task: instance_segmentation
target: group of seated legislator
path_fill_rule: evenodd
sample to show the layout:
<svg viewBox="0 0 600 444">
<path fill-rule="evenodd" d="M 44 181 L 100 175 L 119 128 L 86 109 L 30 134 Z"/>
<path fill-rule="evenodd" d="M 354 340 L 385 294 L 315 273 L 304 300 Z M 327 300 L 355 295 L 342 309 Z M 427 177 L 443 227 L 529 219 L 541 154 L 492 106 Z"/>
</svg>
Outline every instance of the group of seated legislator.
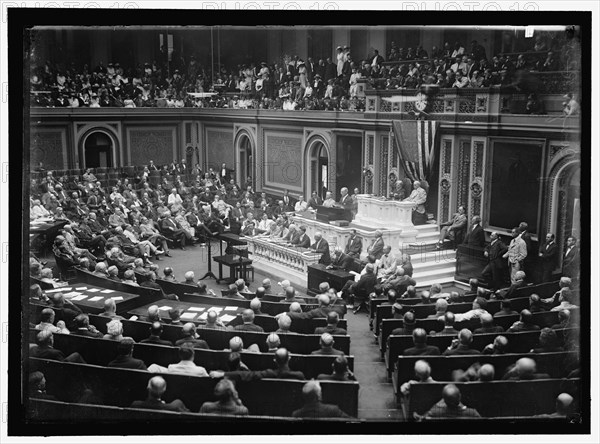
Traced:
<svg viewBox="0 0 600 444">
<path fill-rule="evenodd" d="M 412 337 L 412 348 L 406 344 L 404 349 L 393 349 L 402 357 L 423 356 L 422 360 L 416 361 L 414 370 L 416 378 L 409 381 L 399 381 L 399 394 L 406 403 L 410 395 L 410 387 L 416 384 L 437 382 L 426 357 L 464 357 L 464 361 L 454 361 L 457 366 L 452 372 L 451 378 L 443 377 L 442 381 L 459 382 L 478 381 L 551 379 L 547 373 L 537 373 L 536 357 L 544 358 L 549 354 L 559 355 L 553 365 L 560 362 L 560 368 L 544 368 L 560 378 L 578 378 L 580 374 L 579 359 L 579 323 L 571 314 L 580 307 L 573 305 L 575 290 L 569 277 L 562 277 L 557 286 L 558 290 L 550 297 L 544 299 L 534 292 L 536 287 L 532 286 L 531 294 L 521 299 L 526 299 L 529 306 L 518 313 L 511 309 L 511 298 L 505 298 L 507 289 L 501 289 L 495 292 L 479 287 L 476 279 L 470 280 L 471 290 L 464 295 L 443 293 L 440 285 L 435 285 L 429 290 L 423 290 L 420 295 L 422 301 L 409 306 L 402 301 L 418 298 L 413 286 L 397 298 L 395 291 L 387 291 L 387 304 L 392 305 L 392 316 L 402 321 L 402 326 L 394 329 L 387 338 L 388 350 L 392 339 L 397 336 Z M 460 401 L 460 390 L 450 383 L 444 390 L 443 398 L 425 414 L 415 414 L 413 419 L 419 420 L 440 417 L 479 417 L 478 411 L 465 407 Z M 513 336 L 528 332 L 540 336 L 528 341 L 533 344 L 524 357 L 515 356 L 513 363 L 509 368 L 495 368 L 486 356 L 511 356 L 515 349 L 524 348 L 511 341 L 522 341 L 525 337 Z M 575 393 L 560 393 L 557 398 L 556 411 L 551 414 L 544 414 L 539 417 L 566 417 L 577 413 L 573 400 Z M 536 314 L 556 312 L 558 323 L 539 326 L 534 321 Z M 471 310 L 461 313 L 452 313 L 452 306 L 469 297 L 469 292 L 474 297 Z M 436 311 L 425 319 L 417 319 L 413 307 L 434 305 Z M 422 326 L 424 321 L 438 321 L 444 328 L 427 332 Z M 504 317 L 518 317 L 507 329 L 495 323 Z M 488 313 L 487 306 L 496 298 L 500 299 L 500 311 Z M 447 341 L 435 341 L 436 344 L 445 344 L 443 350 L 435 345 L 428 344 L 428 337 L 447 337 Z M 481 324 L 472 328 L 455 329 L 455 323 L 474 322 Z M 405 362 L 395 362 L 396 357 L 390 355 L 391 365 L 398 366 Z M 479 336 L 485 336 L 489 342 L 473 341 Z M 473 362 L 467 367 L 464 363 L 466 359 Z M 380 297 L 384 292 L 379 289 L 379 294 L 372 297 Z M 446 394 L 448 389 L 453 395 Z"/>
<path fill-rule="evenodd" d="M 254 311 L 247 308 L 242 314 L 243 323 L 232 327 L 225 327 L 214 310 L 209 310 L 205 323 L 199 327 L 190 322 L 182 325 L 176 310 L 169 311 L 170 325 L 181 325 L 181 338 L 174 343 L 161 338 L 165 320 L 161 319 L 157 305 L 148 308 L 148 313 L 142 320 L 150 323 L 149 336 L 138 343 L 179 347 L 179 362 L 174 362 L 165 367 L 154 363 L 147 366 L 142 360 L 133 357 L 134 338 L 123 336 L 122 317 L 116 314 L 115 302 L 110 298 L 105 301 L 105 311 L 99 315 L 107 318 L 106 331 L 104 335 L 90 323 L 88 315 L 72 302 L 66 299 L 60 291 L 46 296 L 38 285 L 33 285 L 31 299 L 35 304 L 47 301 L 53 307 L 59 307 L 64 317 L 72 317 L 72 321 L 66 321 L 71 330 L 66 329 L 63 321 L 55 322 L 55 311 L 52 307 L 43 308 L 40 314 L 40 322 L 32 327 L 39 331 L 36 336 L 36 345 L 30 348 L 31 357 L 85 364 L 84 353 L 73 352 L 68 356 L 53 348 L 54 335 L 71 335 L 117 341 L 117 357 L 106 365 L 110 367 L 146 370 L 152 373 L 171 373 L 209 377 L 205 368 L 194 363 L 194 349 L 207 349 L 208 345 L 198 333 L 207 329 L 257 332 L 263 332 L 262 328 L 254 324 Z M 355 377 L 348 368 L 348 361 L 343 352 L 334 348 L 334 336 L 347 333 L 336 325 L 345 311 L 345 305 L 331 306 L 325 282 L 322 287 L 325 292 L 319 298 L 320 308 L 302 313 L 300 305 L 296 300 L 288 313 L 282 313 L 277 317 L 279 328 L 266 337 L 267 352 L 274 353 L 275 370 L 262 370 L 252 371 L 242 362 L 240 352 L 261 353 L 258 344 L 252 344 L 245 348 L 242 338 L 238 336 L 231 337 L 227 350 L 230 354 L 227 371 L 211 371 L 210 376 L 215 378 L 224 377 L 233 381 L 249 381 L 263 378 L 306 379 L 302 372 L 289 369 L 290 354 L 286 348 L 282 348 L 278 334 L 289 334 L 293 317 L 310 318 L 327 316 L 327 326 L 316 328 L 315 333 L 320 334 L 320 348 L 314 351 L 313 355 L 332 355 L 332 374 L 319 374 L 316 380 L 355 381 Z M 310 381 L 303 391 L 306 402 L 305 407 L 292 415 L 298 417 L 349 417 L 337 407 L 320 402 L 320 387 L 317 381 Z M 215 389 L 215 396 L 219 401 L 201 406 L 200 413 L 215 412 L 240 415 L 248 414 L 239 400 L 235 403 L 241 408 L 229 410 L 231 398 L 223 399 L 220 394 L 225 383 L 219 383 Z M 187 411 L 181 402 L 165 404 L 150 394 L 145 407 L 181 411 Z M 43 376 L 32 372 L 30 389 L 33 396 L 44 398 Z M 260 300 L 255 298 L 252 305 L 255 310 L 260 312 Z M 265 289 L 261 287 L 256 292 L 264 295 Z M 230 390 L 235 391 L 235 385 L 227 386 Z M 287 295 L 292 288 L 288 286 L 286 290 Z M 132 407 L 141 407 L 137 402 Z M 264 284 L 269 285 L 269 281 L 265 279 Z"/>
</svg>

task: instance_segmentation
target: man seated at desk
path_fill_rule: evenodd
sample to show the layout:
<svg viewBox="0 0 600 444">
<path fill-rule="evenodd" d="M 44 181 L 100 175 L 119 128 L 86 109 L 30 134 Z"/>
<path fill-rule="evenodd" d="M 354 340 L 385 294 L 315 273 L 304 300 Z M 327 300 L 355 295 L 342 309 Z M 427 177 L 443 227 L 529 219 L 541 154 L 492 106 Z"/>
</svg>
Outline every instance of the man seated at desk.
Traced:
<svg viewBox="0 0 600 444">
<path fill-rule="evenodd" d="M 331 192 L 329 191 L 327 191 L 326 195 L 325 200 L 322 205 L 323 206 L 329 208 L 335 207 L 336 203 Z"/>
<path fill-rule="evenodd" d="M 293 246 L 303 248 L 309 248 L 310 246 L 310 238 L 306 233 L 307 227 L 303 225 L 299 227 L 298 234 L 295 238 L 293 238 L 289 246 Z"/>
<path fill-rule="evenodd" d="M 328 242 L 322 236 L 322 232 L 316 232 L 315 235 L 315 241 L 310 247 L 313 252 L 317 253 L 321 253 L 321 257 L 319 261 L 320 264 L 329 265 L 331 262 L 331 260 Z"/>
<path fill-rule="evenodd" d="M 341 269 L 347 271 L 351 270 L 354 259 L 350 256 L 342 251 L 342 247 L 336 246 L 334 252 L 334 256 L 332 259 L 332 263 L 325 268 L 330 269 Z"/>
</svg>

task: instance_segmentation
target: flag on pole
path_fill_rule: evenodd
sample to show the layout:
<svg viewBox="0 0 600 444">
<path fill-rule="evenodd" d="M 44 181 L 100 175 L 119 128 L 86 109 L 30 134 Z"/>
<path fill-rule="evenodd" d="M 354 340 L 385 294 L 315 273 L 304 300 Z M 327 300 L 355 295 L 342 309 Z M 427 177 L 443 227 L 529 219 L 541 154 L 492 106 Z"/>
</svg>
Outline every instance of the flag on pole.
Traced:
<svg viewBox="0 0 600 444">
<path fill-rule="evenodd" d="M 431 120 L 392 120 L 392 129 L 395 141 L 394 145 L 396 153 L 407 176 L 412 180 L 430 180 L 435 157 L 436 147 L 439 122 Z"/>
</svg>

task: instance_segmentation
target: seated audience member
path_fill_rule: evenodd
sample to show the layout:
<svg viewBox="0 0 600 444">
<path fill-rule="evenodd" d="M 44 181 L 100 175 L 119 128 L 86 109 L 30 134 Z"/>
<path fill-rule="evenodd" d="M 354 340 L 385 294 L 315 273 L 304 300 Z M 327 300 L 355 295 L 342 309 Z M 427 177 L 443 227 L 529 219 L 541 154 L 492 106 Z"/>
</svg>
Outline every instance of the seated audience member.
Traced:
<svg viewBox="0 0 600 444">
<path fill-rule="evenodd" d="M 89 316 L 85 314 L 80 314 L 75 317 L 74 321 L 75 327 L 71 333 L 75 335 L 90 337 L 95 338 L 100 338 L 104 335 L 97 330 L 95 326 L 89 324 Z"/>
<path fill-rule="evenodd" d="M 165 267 L 163 271 L 164 276 L 163 279 L 164 280 L 173 282 L 177 282 L 173 273 L 173 269 L 170 267 Z"/>
<path fill-rule="evenodd" d="M 543 418 L 565 418 L 569 417 L 573 414 L 574 400 L 570 394 L 566 393 L 560 393 L 557 397 L 555 403 L 555 410 L 553 413 L 547 414 L 536 415 L 536 417 Z"/>
<path fill-rule="evenodd" d="M 531 349 L 530 353 L 538 353 L 559 352 L 564 351 L 564 347 L 560 346 L 558 338 L 555 331 L 550 328 L 545 327 L 541 330 L 539 338 L 539 347 Z"/>
<path fill-rule="evenodd" d="M 47 329 L 46 329 L 39 332 L 36 336 L 36 345 L 31 348 L 29 353 L 31 357 L 42 359 L 61 361 L 72 362 L 85 363 L 85 361 L 79 353 L 75 352 L 65 357 L 62 351 L 58 350 L 53 347 L 54 342 L 53 333 Z"/>
<path fill-rule="evenodd" d="M 157 410 L 164 410 L 180 412 L 187 412 L 189 411 L 185 406 L 181 400 L 177 399 L 169 403 L 167 403 L 161 399 L 166 391 L 167 385 L 165 379 L 159 376 L 155 376 L 150 379 L 147 386 L 148 396 L 146 400 L 142 401 L 134 401 L 131 405 L 132 408 L 150 409 Z"/>
<path fill-rule="evenodd" d="M 284 280 L 280 282 L 278 282 L 278 284 L 281 288 L 281 291 L 276 295 L 281 296 L 285 296 L 286 294 L 286 290 L 291 284 L 289 280 Z"/>
<path fill-rule="evenodd" d="M 417 379 L 413 380 L 409 380 L 401 385 L 400 390 L 403 396 L 410 396 L 410 387 L 415 384 L 422 383 L 426 383 L 435 382 L 431 376 L 431 368 L 427 361 L 423 360 L 417 360 L 414 365 L 414 372 Z"/>
<path fill-rule="evenodd" d="M 484 354 L 490 354 L 494 355 L 499 354 L 505 354 L 507 350 L 508 346 L 508 340 L 504 335 L 500 335 L 495 338 L 494 339 L 493 343 L 485 346 L 482 352 Z"/>
<path fill-rule="evenodd" d="M 250 309 L 245 309 L 242 313 L 242 319 L 243 323 L 229 328 L 230 329 L 236 331 L 264 332 L 263 328 L 255 324 L 254 323 L 255 316 L 254 312 Z"/>
<path fill-rule="evenodd" d="M 169 310 L 169 315 L 170 321 L 171 319 L 170 325 L 175 325 L 182 326 L 184 325 L 182 321 L 181 320 L 181 315 L 183 311 L 181 309 L 173 308 Z"/>
<path fill-rule="evenodd" d="M 438 347 L 430 345 L 427 345 L 427 334 L 425 330 L 421 328 L 417 328 L 412 332 L 414 347 L 408 348 L 404 350 L 403 355 L 407 356 L 428 355 L 441 355 L 440 351 Z"/>
<path fill-rule="evenodd" d="M 161 317 L 160 319 L 160 314 L 158 305 L 151 305 L 147 310 L 147 315 L 141 319 L 142 321 L 151 322 L 162 322 Z"/>
<path fill-rule="evenodd" d="M 442 399 L 437 403 L 428 411 L 424 414 L 424 419 L 443 418 L 474 417 L 480 417 L 480 414 L 475 409 L 465 406 L 461 401 L 461 393 L 457 386 L 453 384 L 448 384 L 443 388 L 442 395 Z"/>
<path fill-rule="evenodd" d="M 331 374 L 319 374 L 317 378 L 318 380 L 339 381 L 356 381 L 355 377 L 348 367 L 348 362 L 347 358 L 343 355 L 338 355 L 335 359 L 332 365 L 333 373 Z"/>
<path fill-rule="evenodd" d="M 293 412 L 291 417 L 302 418 L 348 418 L 349 416 L 337 406 L 332 404 L 325 404 L 321 402 L 322 396 L 321 391 L 321 387 L 318 381 L 309 381 L 303 387 L 302 392 L 304 403 L 303 407 Z"/>
<path fill-rule="evenodd" d="M 271 294 L 272 286 L 270 279 L 266 278 L 262 281 L 261 285 L 263 289 L 264 287 L 264 294 Z"/>
<path fill-rule="evenodd" d="M 126 337 L 120 341 L 117 347 L 117 351 L 118 355 L 113 361 L 109 362 L 107 366 L 110 367 L 134 369 L 143 370 L 147 370 L 145 363 L 141 360 L 132 357 L 133 350 L 134 346 L 134 339 L 130 337 Z"/>
<path fill-rule="evenodd" d="M 559 299 L 559 305 L 552 307 L 550 311 L 559 311 L 567 309 L 575 309 L 579 308 L 578 306 L 573 304 L 572 302 L 574 298 L 574 294 L 572 290 L 568 289 L 564 289 L 560 294 Z"/>
<path fill-rule="evenodd" d="M 535 360 L 527 357 L 524 357 L 517 360 L 515 364 L 506 372 L 502 379 L 505 380 L 523 380 L 546 379 L 550 379 L 550 375 L 543 373 L 537 373 L 537 366 Z"/>
<path fill-rule="evenodd" d="M 438 319 L 446 314 L 448 307 L 448 302 L 444 299 L 440 298 L 436 300 L 435 305 L 436 313 L 432 315 L 427 316 L 426 320 L 427 319 Z"/>
<path fill-rule="evenodd" d="M 297 297 L 296 295 L 296 291 L 293 286 L 288 286 L 285 290 L 285 299 L 282 300 L 282 302 L 286 302 L 290 303 L 294 302 L 303 303 L 301 304 L 306 303 L 305 299 Z"/>
<path fill-rule="evenodd" d="M 343 355 L 345 352 L 333 348 L 335 342 L 333 336 L 328 333 L 322 333 L 320 340 L 320 349 L 316 350 L 311 353 L 313 355 Z"/>
<path fill-rule="evenodd" d="M 403 327 L 400 327 L 393 330 L 390 335 L 411 335 L 416 327 L 416 321 L 414 312 L 409 311 L 403 314 Z"/>
<path fill-rule="evenodd" d="M 487 300 L 481 297 L 477 297 L 472 304 L 472 309 L 464 313 L 459 313 L 455 314 L 455 318 L 456 322 L 461 322 L 467 320 L 475 319 L 480 317 L 485 314 L 490 314 L 486 310 L 487 304 Z"/>
<path fill-rule="evenodd" d="M 108 267 L 107 272 L 107 278 L 114 281 L 118 282 L 122 282 L 120 278 L 118 276 L 119 270 L 117 266 L 113 265 L 112 265 Z"/>
<path fill-rule="evenodd" d="M 431 297 L 431 293 L 426 290 L 422 290 L 420 296 L 420 301 L 416 304 L 419 305 L 430 305 L 432 302 Z M 439 316 L 443 316 L 444 313 L 443 313 Z"/>
<path fill-rule="evenodd" d="M 513 310 L 512 309 L 512 304 L 510 300 L 506 299 L 501 301 L 500 310 L 496 312 L 493 316 L 494 318 L 502 316 L 514 315 L 518 315 L 519 313 Z"/>
<path fill-rule="evenodd" d="M 290 358 L 288 350 L 285 348 L 279 348 L 274 355 L 274 362 L 277 368 L 257 371 L 232 371 L 228 372 L 216 371 L 211 371 L 210 376 L 214 378 L 225 377 L 236 381 L 240 380 L 244 381 L 248 381 L 265 378 L 290 379 L 306 380 L 304 374 L 300 371 L 292 371 L 289 367 L 289 362 Z"/>
<path fill-rule="evenodd" d="M 302 312 L 300 304 L 297 302 L 293 302 L 290 306 L 289 312 L 286 314 L 293 320 L 298 319 L 326 318 L 330 311 L 336 311 L 342 319 L 347 309 L 345 305 L 340 305 L 338 304 L 332 305 L 331 300 L 327 294 L 322 294 L 317 297 L 319 302 L 319 307 L 306 312 Z M 283 316 L 280 314 L 275 317 Z"/>
<path fill-rule="evenodd" d="M 197 285 L 195 281 L 195 275 L 193 271 L 187 271 L 184 275 L 184 281 L 182 281 L 183 284 L 192 285 L 194 286 Z"/>
<path fill-rule="evenodd" d="M 488 363 L 489 364 L 484 364 L 480 367 L 478 371 L 477 380 L 483 382 L 488 382 L 494 380 L 495 374 L 495 369 L 493 365 Z"/>
<path fill-rule="evenodd" d="M 244 347 L 243 339 L 238 336 L 233 336 L 229 341 L 229 348 L 225 351 L 236 352 L 241 352 L 245 351 L 250 352 L 260 352 L 260 349 L 257 344 L 251 344 L 246 350 Z"/>
<path fill-rule="evenodd" d="M 444 356 L 462 355 L 478 355 L 482 353 L 478 350 L 472 349 L 471 344 L 473 340 L 473 336 L 472 332 L 468 329 L 462 329 L 458 335 L 458 339 L 453 340 L 452 344 L 443 353 Z"/>
<path fill-rule="evenodd" d="M 533 323 L 533 318 L 532 314 L 529 310 L 525 309 L 521 311 L 519 321 L 517 321 L 506 331 L 508 332 L 531 331 L 540 330 L 539 326 Z"/>
<path fill-rule="evenodd" d="M 175 342 L 175 346 L 181 347 L 185 343 L 191 344 L 194 348 L 205 349 L 209 349 L 207 342 L 201 339 L 197 333 L 196 325 L 192 322 L 188 322 L 182 327 L 181 334 L 182 337 Z"/>
<path fill-rule="evenodd" d="M 152 364 L 148 367 L 148 371 L 152 373 L 165 373 L 163 372 L 184 374 L 196 376 L 207 377 L 208 374 L 205 368 L 201 366 L 197 366 L 194 362 L 194 358 L 195 354 L 193 345 L 189 343 L 183 343 L 179 349 L 178 354 L 181 362 L 170 364 L 166 368 L 156 364 Z"/>
<path fill-rule="evenodd" d="M 533 313 L 543 312 L 544 310 L 542 306 L 541 298 L 536 294 L 535 293 L 530 295 L 529 300 L 529 310 Z"/>
<path fill-rule="evenodd" d="M 571 323 L 571 314 L 569 310 L 561 310 L 558 314 L 558 318 L 559 322 L 551 326 L 552 330 L 559 329 L 569 328 L 573 326 Z"/>
<path fill-rule="evenodd" d="M 124 320 L 125 318 L 116 314 L 116 303 L 113 298 L 109 298 L 104 301 L 104 311 L 98 315 L 100 316 L 107 317 L 113 319 Z"/>
<path fill-rule="evenodd" d="M 284 314 L 284 315 L 278 318 L 277 320 L 279 328 L 274 332 L 277 333 L 283 333 L 287 334 L 294 333 L 296 332 L 290 331 L 290 328 L 292 324 L 292 319 L 288 316 Z"/>
<path fill-rule="evenodd" d="M 52 395 L 47 394 L 46 389 L 46 382 L 45 377 L 43 373 L 39 371 L 34 371 L 29 374 L 28 383 L 28 390 L 29 398 L 42 399 L 50 400 L 55 401 L 59 401 Z"/>
<path fill-rule="evenodd" d="M 229 289 L 229 293 L 226 298 L 242 300 L 246 301 L 246 298 L 240 293 L 244 292 L 248 293 L 249 291 L 245 284 L 245 281 L 242 279 L 237 279 L 234 283 L 230 284 Z"/>
<path fill-rule="evenodd" d="M 260 300 L 257 296 L 250 301 L 250 309 L 255 313 L 253 314 L 258 315 L 263 314 L 261 311 L 261 307 L 262 305 Z"/>
<path fill-rule="evenodd" d="M 162 323 L 156 321 L 151 324 L 150 329 L 149 328 L 150 333 L 149 337 L 144 339 L 139 342 L 141 343 L 145 343 L 161 345 L 168 346 L 173 346 L 171 341 L 161 339 L 160 337 L 163 331 Z"/>
<path fill-rule="evenodd" d="M 319 327 L 315 328 L 314 334 L 319 334 L 328 333 L 332 335 L 346 335 L 347 331 L 344 329 L 337 326 L 339 320 L 339 316 L 337 312 L 332 311 L 327 314 L 327 327 Z"/>
<path fill-rule="evenodd" d="M 40 318 L 40 323 L 35 326 L 35 330 L 48 330 L 53 333 L 60 333 L 61 329 L 54 325 L 55 319 L 55 311 L 51 308 L 44 308 L 41 313 Z"/>
<path fill-rule="evenodd" d="M 227 367 L 228 371 L 249 371 L 249 368 L 241 361 L 241 357 L 240 353 L 236 352 L 231 352 L 228 357 L 227 363 Z"/>
<path fill-rule="evenodd" d="M 244 416 L 249 414 L 248 409 L 244 406 L 239 398 L 233 382 L 228 379 L 223 379 L 216 384 L 214 391 L 214 395 L 217 400 L 216 402 L 205 401 L 200 408 L 200 413 L 211 413 L 223 415 L 229 415 Z"/>
<path fill-rule="evenodd" d="M 280 348 L 281 342 L 279 336 L 275 333 L 271 333 L 266 337 L 267 352 L 272 353 L 270 352 L 275 352 Z"/>
<path fill-rule="evenodd" d="M 446 312 L 443 318 L 444 320 L 444 328 L 439 332 L 434 332 L 431 334 L 438 335 L 449 335 L 456 336 L 459 332 L 454 327 L 455 322 L 455 318 L 454 313 L 450 312 Z"/>
<path fill-rule="evenodd" d="M 107 323 L 107 334 L 103 335 L 103 339 L 107 339 L 117 341 L 121 341 L 123 338 L 123 325 L 120 320 L 116 319 L 112 319 L 111 321 Z"/>
<path fill-rule="evenodd" d="M 205 324 L 198 327 L 199 328 L 205 329 L 220 330 L 225 330 L 227 329 L 219 320 L 217 312 L 213 310 L 209 310 L 207 314 L 206 322 Z"/>
<path fill-rule="evenodd" d="M 474 330 L 473 334 L 488 333 L 500 333 L 504 332 L 504 328 L 500 326 L 495 326 L 493 316 L 488 313 L 484 314 L 480 317 L 481 327 Z"/>
<path fill-rule="evenodd" d="M 171 294 L 165 294 L 162 288 L 156 281 L 156 275 L 153 271 L 147 274 L 147 279 L 139 285 L 142 287 L 157 289 L 160 293 L 161 298 L 165 299 L 174 300 L 180 300 L 176 294 L 169 293 Z"/>
<path fill-rule="evenodd" d="M 62 310 L 63 314 L 62 315 L 63 318 L 69 320 L 73 320 L 80 314 L 82 314 L 82 310 L 72 302 L 64 297 L 64 294 L 60 292 L 52 294 L 50 298 L 51 305 L 53 309 L 58 310 Z"/>
</svg>

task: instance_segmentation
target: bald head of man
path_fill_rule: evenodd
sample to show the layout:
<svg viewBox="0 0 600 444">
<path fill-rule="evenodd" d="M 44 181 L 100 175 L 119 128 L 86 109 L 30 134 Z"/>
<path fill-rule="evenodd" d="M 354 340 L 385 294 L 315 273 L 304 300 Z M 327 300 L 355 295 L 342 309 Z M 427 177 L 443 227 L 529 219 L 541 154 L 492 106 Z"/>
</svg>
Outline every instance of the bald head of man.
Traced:
<svg viewBox="0 0 600 444">
<path fill-rule="evenodd" d="M 230 339 L 229 343 L 229 347 L 232 353 L 233 352 L 241 352 L 243 349 L 243 341 L 239 336 L 235 336 Z"/>
<path fill-rule="evenodd" d="M 562 393 L 557 396 L 556 402 L 556 413 L 562 416 L 567 416 L 572 412 L 573 402 L 574 400 L 572 396 L 566 393 Z"/>
<path fill-rule="evenodd" d="M 275 355 L 274 362 L 280 367 L 286 365 L 289 361 L 290 358 L 288 350 L 285 348 L 278 348 L 275 353 Z"/>
<path fill-rule="evenodd" d="M 280 340 L 279 336 L 275 333 L 270 333 L 267 337 L 266 342 L 267 348 L 268 346 L 269 351 L 276 349 L 278 349 L 281 343 Z"/>
<path fill-rule="evenodd" d="M 321 336 L 320 340 L 320 344 L 322 348 L 329 348 L 333 347 L 334 341 L 334 339 L 332 335 L 328 333 L 323 333 Z"/>
<path fill-rule="evenodd" d="M 461 394 L 457 386 L 453 384 L 447 384 L 443 389 L 442 393 L 442 397 L 448 407 L 456 407 L 460 404 L 461 400 Z"/>
<path fill-rule="evenodd" d="M 480 381 L 485 381 L 483 382 L 491 381 L 494 379 L 495 371 L 494 366 L 490 364 L 485 364 L 480 367 L 480 368 L 478 372 L 478 377 Z"/>
<path fill-rule="evenodd" d="M 182 327 L 182 334 L 185 338 L 189 336 L 194 337 L 196 332 L 196 326 L 194 323 L 188 322 Z"/>
<path fill-rule="evenodd" d="M 525 357 L 517 360 L 515 367 L 519 379 L 531 379 L 533 378 L 537 368 L 536 363 L 533 359 Z"/>
<path fill-rule="evenodd" d="M 296 302 L 292 302 L 294 303 L 291 303 L 289 308 L 289 312 L 294 313 L 301 313 L 302 311 L 302 309 L 300 303 Z"/>
<path fill-rule="evenodd" d="M 470 345 L 473 339 L 473 335 L 471 331 L 470 330 L 465 328 L 465 329 L 460 330 L 459 335 L 458 333 L 458 338 L 461 345 Z"/>
<path fill-rule="evenodd" d="M 291 327 L 292 321 L 290 317 L 286 315 L 282 315 L 278 320 L 278 325 L 280 330 L 285 331 L 289 331 L 290 327 Z"/>
<path fill-rule="evenodd" d="M 326 294 L 322 294 L 318 296 L 318 300 L 321 306 L 328 306 L 330 303 L 330 299 L 328 295 Z"/>
<path fill-rule="evenodd" d="M 427 334 L 425 330 L 421 328 L 417 328 L 413 331 L 412 335 L 413 337 L 413 341 L 415 345 L 422 345 L 426 344 L 427 336 Z"/>
<path fill-rule="evenodd" d="M 494 322 L 493 321 L 493 317 L 492 315 L 488 313 L 483 313 L 480 318 L 481 326 L 485 328 L 488 328 L 493 327 Z"/>
<path fill-rule="evenodd" d="M 165 392 L 167 386 L 166 382 L 163 378 L 159 376 L 155 376 L 150 379 L 147 386 L 148 393 L 150 397 L 156 399 L 160 399 Z"/>
<path fill-rule="evenodd" d="M 423 360 L 419 360 L 415 363 L 414 368 L 415 376 L 417 377 L 419 381 L 425 381 L 430 377 L 431 373 L 431 368 L 427 361 Z"/>
</svg>

